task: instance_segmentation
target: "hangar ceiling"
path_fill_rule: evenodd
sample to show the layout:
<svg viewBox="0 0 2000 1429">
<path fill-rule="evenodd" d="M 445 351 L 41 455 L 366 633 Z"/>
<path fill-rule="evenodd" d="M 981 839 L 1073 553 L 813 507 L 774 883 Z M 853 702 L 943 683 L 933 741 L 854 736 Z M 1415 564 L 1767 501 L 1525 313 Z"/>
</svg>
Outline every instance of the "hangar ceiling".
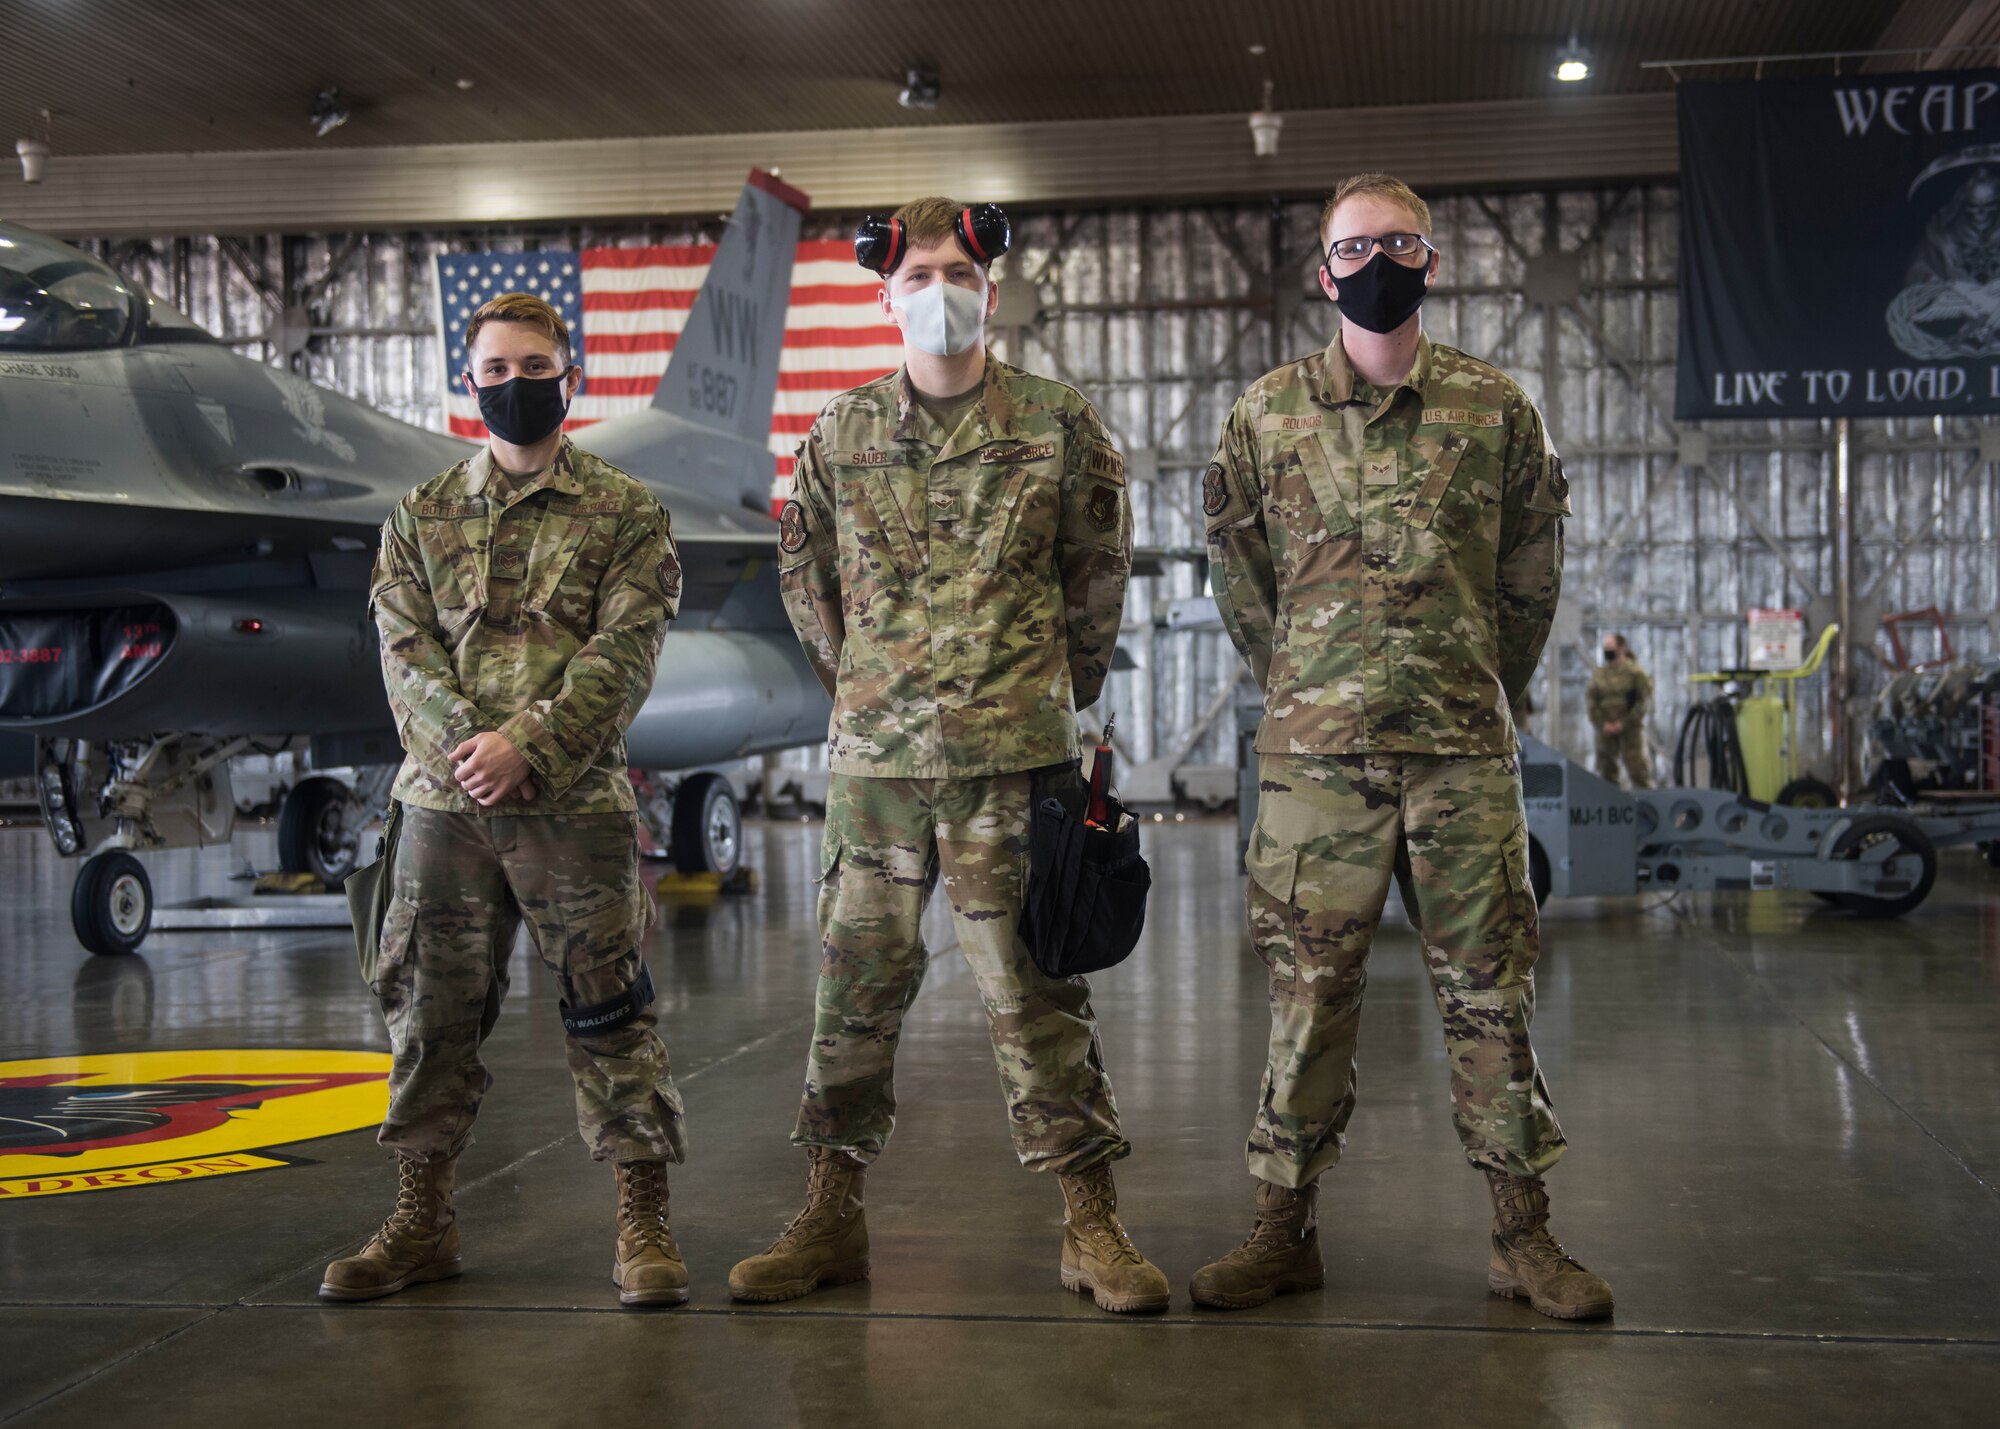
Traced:
<svg viewBox="0 0 2000 1429">
<path fill-rule="evenodd" d="M 1019 123 L 1237 113 L 1256 107 L 1267 76 L 1279 110 L 1315 110 L 1665 91 L 1672 80 L 1640 62 L 1693 56 L 2000 41 L 1988 0 L 1394 0 L 1150 0 L 1018 0 L 986 10 L 922 0 L 735 0 L 700 5 L 639 0 L 234 0 L 7 0 L 0 54 L 0 121 L 24 135 L 48 107 L 59 155 L 196 152 Z M 911 63 L 929 64 L 943 79 L 938 108 L 922 112 L 897 105 L 900 74 Z M 1594 75 L 1581 85 L 1559 85 L 1549 70 L 1571 31 L 1591 53 Z M 315 94 L 337 84 L 353 118 L 319 140 L 306 119 Z"/>
</svg>

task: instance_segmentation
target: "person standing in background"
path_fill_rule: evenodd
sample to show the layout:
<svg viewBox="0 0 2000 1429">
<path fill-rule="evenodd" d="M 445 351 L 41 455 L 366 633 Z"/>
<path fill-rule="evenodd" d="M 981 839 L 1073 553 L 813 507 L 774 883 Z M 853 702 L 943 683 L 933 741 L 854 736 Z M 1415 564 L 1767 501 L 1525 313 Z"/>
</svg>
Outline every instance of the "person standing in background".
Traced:
<svg viewBox="0 0 2000 1429">
<path fill-rule="evenodd" d="M 1637 662 L 1623 633 L 1606 635 L 1602 649 L 1602 665 L 1593 671 L 1586 695 L 1587 713 L 1595 735 L 1597 774 L 1609 783 L 1618 784 L 1621 762 L 1632 790 L 1653 788 L 1650 752 L 1646 735 L 1646 722 L 1651 712 L 1653 689 L 1650 676 Z"/>
</svg>

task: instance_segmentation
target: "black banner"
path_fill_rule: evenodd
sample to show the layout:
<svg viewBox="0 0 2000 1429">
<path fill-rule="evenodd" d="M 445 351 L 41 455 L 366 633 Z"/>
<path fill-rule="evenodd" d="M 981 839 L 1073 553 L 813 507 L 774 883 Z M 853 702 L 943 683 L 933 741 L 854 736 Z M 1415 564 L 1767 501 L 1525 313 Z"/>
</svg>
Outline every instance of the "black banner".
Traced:
<svg viewBox="0 0 2000 1429">
<path fill-rule="evenodd" d="M 1795 418 L 2000 413 L 2000 69 L 1681 85 L 1678 105 L 1682 189 L 1679 367 L 1675 411 L 1679 418 Z"/>
</svg>

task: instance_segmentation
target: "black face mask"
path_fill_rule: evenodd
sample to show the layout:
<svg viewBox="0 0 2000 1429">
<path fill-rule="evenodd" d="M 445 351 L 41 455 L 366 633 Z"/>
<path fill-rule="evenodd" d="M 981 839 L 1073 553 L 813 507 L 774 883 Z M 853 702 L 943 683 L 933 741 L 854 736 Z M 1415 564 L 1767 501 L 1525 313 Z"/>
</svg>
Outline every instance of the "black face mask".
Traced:
<svg viewBox="0 0 2000 1429">
<path fill-rule="evenodd" d="M 530 446 L 557 431 L 566 415 L 569 403 L 565 392 L 566 374 L 548 378 L 517 377 L 493 385 L 475 387 L 482 418 L 490 431 L 501 440 L 517 446 Z"/>
<path fill-rule="evenodd" d="M 1378 250 L 1366 265 L 1352 274 L 1334 278 L 1337 292 L 1336 304 L 1345 320 L 1371 332 L 1387 333 L 1399 327 L 1416 313 L 1426 296 L 1428 265 L 1412 268 L 1392 259 Z"/>
<path fill-rule="evenodd" d="M 1603 662 L 1608 665 L 1617 663 L 1619 656 L 1618 652 L 1614 649 L 1603 649 L 1602 656 Z"/>
</svg>

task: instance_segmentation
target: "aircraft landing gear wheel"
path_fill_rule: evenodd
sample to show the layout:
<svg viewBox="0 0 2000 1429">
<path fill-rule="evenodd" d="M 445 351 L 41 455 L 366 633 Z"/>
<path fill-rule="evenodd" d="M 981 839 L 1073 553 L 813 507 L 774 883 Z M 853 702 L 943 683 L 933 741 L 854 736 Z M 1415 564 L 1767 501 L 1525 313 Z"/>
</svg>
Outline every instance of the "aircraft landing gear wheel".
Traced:
<svg viewBox="0 0 2000 1429">
<path fill-rule="evenodd" d="M 338 888 L 358 864 L 360 839 L 360 820 L 352 813 L 349 788 L 334 778 L 321 776 L 305 779 L 285 795 L 280 812 L 277 840 L 281 867 L 286 873 L 310 873 L 320 878 L 329 888 Z"/>
<path fill-rule="evenodd" d="M 1892 845 L 1883 873 L 1908 882 L 1908 892 L 1884 896 L 1844 892 L 1832 895 L 1832 901 L 1859 917 L 1873 919 L 1898 917 L 1921 905 L 1934 885 L 1938 860 L 1934 845 L 1918 826 L 1903 817 L 1884 814 L 1859 817 L 1838 837 L 1828 855 L 1832 860 L 1857 859 L 1886 842 Z"/>
<path fill-rule="evenodd" d="M 1528 841 L 1528 861 L 1530 883 L 1538 909 L 1547 902 L 1552 886 L 1552 872 L 1549 860 L 1543 847 L 1531 834 Z"/>
<path fill-rule="evenodd" d="M 73 927 L 79 942 L 92 954 L 117 955 L 133 953 L 148 934 L 153 907 L 153 894 L 147 873 L 138 859 L 120 849 L 94 855 L 81 867 L 73 888 L 71 908 Z"/>
<path fill-rule="evenodd" d="M 1834 808 L 1839 806 L 1838 792 L 1823 780 L 1810 776 L 1801 776 L 1784 785 L 1776 796 L 1775 804 L 1809 808 Z"/>
<path fill-rule="evenodd" d="M 685 873 L 717 873 L 726 876 L 736 871 L 741 851 L 741 816 L 732 788 L 724 777 L 711 771 L 691 775 L 681 783 L 674 796 L 671 851 L 676 870 Z"/>
</svg>

